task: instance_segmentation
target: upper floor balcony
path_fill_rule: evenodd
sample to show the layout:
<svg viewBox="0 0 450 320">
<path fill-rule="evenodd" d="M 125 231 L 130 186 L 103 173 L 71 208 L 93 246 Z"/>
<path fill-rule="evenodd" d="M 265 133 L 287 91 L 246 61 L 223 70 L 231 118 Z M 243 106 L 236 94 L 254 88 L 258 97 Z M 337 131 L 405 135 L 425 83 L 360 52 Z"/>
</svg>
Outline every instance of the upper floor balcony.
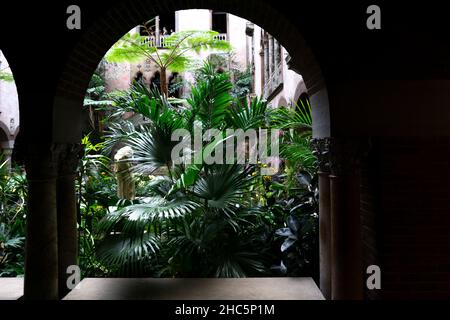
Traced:
<svg viewBox="0 0 450 320">
<path fill-rule="evenodd" d="M 161 35 L 159 36 L 149 36 L 145 38 L 144 43 L 148 44 L 149 47 L 156 47 L 162 49 L 167 47 L 170 46 L 170 42 L 167 38 L 171 35 Z M 219 34 L 214 37 L 217 40 L 227 41 L 227 34 L 223 33 Z"/>
<path fill-rule="evenodd" d="M 263 95 L 266 100 L 271 100 L 283 85 L 283 79 L 282 64 L 280 61 L 271 72 L 265 80 L 265 82 L 263 90 Z"/>
</svg>

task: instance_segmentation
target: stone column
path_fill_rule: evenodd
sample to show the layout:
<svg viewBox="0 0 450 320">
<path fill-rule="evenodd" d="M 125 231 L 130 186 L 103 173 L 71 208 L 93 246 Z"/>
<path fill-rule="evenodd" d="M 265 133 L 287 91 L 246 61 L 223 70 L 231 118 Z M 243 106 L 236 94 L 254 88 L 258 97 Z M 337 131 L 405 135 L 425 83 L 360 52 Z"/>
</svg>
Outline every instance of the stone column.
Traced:
<svg viewBox="0 0 450 320">
<path fill-rule="evenodd" d="M 12 156 L 14 145 L 14 141 L 12 140 L 8 141 L 2 142 L 0 144 L 0 154 L 3 154 L 4 158 L 3 160 L 7 161 L 6 166 L 9 173 L 11 171 L 12 161 Z"/>
<path fill-rule="evenodd" d="M 264 85 L 266 86 L 270 79 L 270 61 L 269 44 L 269 40 L 267 33 L 265 33 L 264 38 L 264 81 Z M 264 87 L 261 89 L 264 90 Z M 267 93 L 264 94 L 267 95 Z"/>
<path fill-rule="evenodd" d="M 274 40 L 272 36 L 270 34 L 268 37 L 268 54 L 269 60 L 268 58 L 269 70 L 269 79 L 275 71 L 274 68 Z"/>
<path fill-rule="evenodd" d="M 314 139 L 312 143 L 312 147 L 316 156 L 318 159 L 319 169 L 318 173 L 319 183 L 319 243 L 320 285 L 320 289 L 327 300 L 331 299 L 331 227 L 330 204 L 330 185 L 329 146 L 330 140 L 326 137 L 321 139 Z"/>
<path fill-rule="evenodd" d="M 71 265 L 78 265 L 78 245 L 77 222 L 77 206 L 75 186 L 76 173 L 82 150 L 81 144 L 69 144 L 64 146 L 60 156 L 60 160 L 59 175 L 57 179 L 57 211 L 58 233 L 58 274 L 59 298 L 62 298 L 70 291 L 67 286 L 67 279 L 69 275 L 66 268 Z"/>
<path fill-rule="evenodd" d="M 11 171 L 12 163 L 12 157 L 13 149 L 8 148 L 4 148 L 2 149 L 1 150 L 1 154 L 2 152 L 4 156 L 4 160 L 7 161 L 6 166 L 6 167 L 9 173 Z"/>
<path fill-rule="evenodd" d="M 28 181 L 27 226 L 25 260 L 24 298 L 28 300 L 42 299 L 49 300 L 54 300 L 58 299 L 58 246 L 57 223 L 56 187 L 59 147 L 53 144 L 37 144 L 33 145 L 26 145 L 22 152 L 24 157 Z"/>
<path fill-rule="evenodd" d="M 331 233 L 332 237 L 331 242 L 332 246 L 331 259 L 332 293 L 331 295 L 333 300 L 351 299 L 363 299 L 363 285 L 362 246 L 360 212 L 360 177 L 359 160 L 363 153 L 364 148 L 367 146 L 364 142 L 351 139 L 333 139 L 330 144 L 331 170 L 330 180 L 331 210 Z"/>
</svg>

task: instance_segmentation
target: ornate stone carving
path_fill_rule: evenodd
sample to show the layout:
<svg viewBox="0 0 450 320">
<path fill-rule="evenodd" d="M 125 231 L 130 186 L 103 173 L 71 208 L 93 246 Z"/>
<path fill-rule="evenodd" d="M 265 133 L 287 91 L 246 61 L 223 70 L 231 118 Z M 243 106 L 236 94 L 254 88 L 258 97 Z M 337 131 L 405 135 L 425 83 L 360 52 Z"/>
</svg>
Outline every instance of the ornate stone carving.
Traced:
<svg viewBox="0 0 450 320">
<path fill-rule="evenodd" d="M 313 150 L 313 154 L 318 158 L 318 163 L 319 171 L 323 173 L 330 173 L 334 175 L 341 175 L 357 173 L 358 172 L 361 159 L 367 154 L 370 148 L 370 141 L 367 139 L 339 138 L 317 138 L 312 140 L 311 147 Z"/>
<path fill-rule="evenodd" d="M 55 179 L 58 173 L 58 160 L 61 149 L 61 145 L 52 143 L 35 143 L 22 146 L 17 152 L 25 165 L 28 180 L 48 180 Z"/>
<path fill-rule="evenodd" d="M 368 154 L 370 147 L 370 140 L 366 139 L 346 138 L 331 138 L 330 143 L 330 170 L 331 174 L 338 176 L 352 174 L 359 174 L 361 159 Z"/>
<path fill-rule="evenodd" d="M 80 160 L 83 156 L 84 150 L 83 146 L 79 143 L 74 143 L 72 144 L 66 144 L 61 151 L 60 155 L 60 159 L 59 174 L 62 175 L 70 175 L 74 174 L 77 170 Z"/>
<path fill-rule="evenodd" d="M 318 163 L 319 171 L 323 173 L 329 173 L 330 171 L 330 138 L 316 138 L 311 141 L 311 147 L 313 150 L 313 154 L 317 157 L 318 161 Z"/>
<path fill-rule="evenodd" d="M 77 168 L 79 159 L 82 155 L 83 150 L 81 144 L 44 143 L 29 143 L 17 146 L 15 152 L 19 161 L 25 164 L 28 180 L 47 180 L 54 179 L 59 175 L 66 175 L 75 173 Z"/>
</svg>

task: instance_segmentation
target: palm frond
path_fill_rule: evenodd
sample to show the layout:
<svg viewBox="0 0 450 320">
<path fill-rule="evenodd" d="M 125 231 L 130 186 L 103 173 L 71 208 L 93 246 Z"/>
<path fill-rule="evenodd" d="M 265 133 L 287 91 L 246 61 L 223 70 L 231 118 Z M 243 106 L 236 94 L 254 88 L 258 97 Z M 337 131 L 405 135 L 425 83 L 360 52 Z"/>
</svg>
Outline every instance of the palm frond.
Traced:
<svg viewBox="0 0 450 320">
<path fill-rule="evenodd" d="M 115 43 L 107 53 L 105 57 L 108 62 L 114 62 L 118 63 L 123 62 L 138 62 L 150 56 L 157 50 L 156 48 L 148 45 L 147 41 L 147 37 L 141 36 L 137 34 L 126 33 L 119 41 Z"/>
<path fill-rule="evenodd" d="M 184 121 L 179 117 L 177 117 L 174 111 L 168 109 L 165 112 L 161 113 L 156 122 L 148 126 L 141 126 L 139 131 L 136 131 L 134 136 L 130 137 L 126 143 L 133 149 L 134 155 L 132 159 L 134 164 L 133 169 L 136 172 L 142 174 L 149 174 L 163 166 L 170 167 L 172 160 L 172 149 L 180 142 L 176 141 L 172 141 L 172 135 L 175 130 L 184 128 Z"/>
<path fill-rule="evenodd" d="M 105 134 L 105 140 L 103 150 L 104 154 L 111 155 L 112 151 L 116 145 L 122 143 L 126 143 L 130 139 L 138 134 L 133 124 L 129 121 L 123 121 L 119 123 L 112 123 L 109 128 L 109 129 Z"/>
<path fill-rule="evenodd" d="M 317 158 L 313 153 L 310 147 L 310 138 L 309 136 L 294 134 L 296 133 L 287 133 L 287 138 L 285 135 L 283 142 L 280 146 L 280 154 L 284 159 L 288 160 L 293 168 L 301 169 L 313 172 L 316 164 Z"/>
<path fill-rule="evenodd" d="M 193 111 L 203 123 L 205 128 L 219 128 L 223 127 L 226 114 L 230 105 L 231 105 L 232 99 L 230 92 L 232 85 L 227 75 L 225 74 L 217 74 L 207 79 L 201 81 L 192 90 L 191 97 L 187 100 Z"/>
<path fill-rule="evenodd" d="M 245 195 L 247 187 L 251 184 L 254 178 L 252 177 L 251 173 L 253 169 L 251 166 L 245 168 L 239 165 L 216 165 L 208 168 L 208 174 L 199 178 L 193 187 L 193 192 L 200 198 L 205 200 L 208 208 L 219 209 L 223 210 L 225 212 L 233 212 L 245 204 Z"/>
<path fill-rule="evenodd" d="M 274 110 L 272 117 L 272 124 L 276 127 L 282 129 L 289 129 L 300 130 L 308 132 L 312 131 L 312 117 L 310 102 L 302 103 L 302 107 L 297 106 L 294 110 L 283 107 Z"/>
<path fill-rule="evenodd" d="M 109 269 L 116 273 L 128 275 L 141 274 L 145 266 L 150 260 L 159 250 L 159 244 L 155 236 L 149 233 L 145 233 L 140 238 L 130 238 L 117 234 L 108 235 L 97 248 L 97 255 L 99 259 L 103 264 L 107 265 Z"/>
<path fill-rule="evenodd" d="M 193 211 L 199 207 L 197 203 L 185 198 L 180 198 L 172 200 L 168 200 L 162 197 L 157 196 L 153 197 L 145 198 L 146 202 L 125 207 L 109 214 L 104 217 L 99 224 L 99 229 L 100 231 L 108 234 L 114 231 L 118 231 L 126 235 L 130 238 L 138 237 L 138 238 L 146 232 L 150 226 L 156 222 L 171 218 L 182 216 Z"/>
<path fill-rule="evenodd" d="M 267 126 L 267 122 L 270 117 L 271 111 L 272 110 L 268 110 L 267 102 L 264 101 L 259 98 L 254 98 L 251 102 L 250 106 L 246 101 L 243 105 L 236 108 L 230 108 L 228 117 L 227 119 L 231 127 L 235 128 L 235 129 L 239 128 L 244 130 L 262 128 Z"/>
</svg>

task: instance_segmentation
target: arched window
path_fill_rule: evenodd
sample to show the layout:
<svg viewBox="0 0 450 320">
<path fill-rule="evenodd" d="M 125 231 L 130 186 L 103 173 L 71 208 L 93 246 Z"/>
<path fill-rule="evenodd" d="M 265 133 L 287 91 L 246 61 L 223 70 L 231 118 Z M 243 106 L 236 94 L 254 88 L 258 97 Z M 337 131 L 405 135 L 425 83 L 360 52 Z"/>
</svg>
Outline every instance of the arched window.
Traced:
<svg viewBox="0 0 450 320">
<path fill-rule="evenodd" d="M 143 78 L 143 73 L 140 71 L 138 71 L 135 76 L 134 79 L 135 82 L 140 82 L 142 83 L 144 79 Z"/>
<path fill-rule="evenodd" d="M 155 88 L 160 89 L 160 85 L 161 81 L 160 78 L 160 74 L 158 70 L 157 72 L 155 72 L 150 82 L 150 86 L 152 89 Z"/>
</svg>

